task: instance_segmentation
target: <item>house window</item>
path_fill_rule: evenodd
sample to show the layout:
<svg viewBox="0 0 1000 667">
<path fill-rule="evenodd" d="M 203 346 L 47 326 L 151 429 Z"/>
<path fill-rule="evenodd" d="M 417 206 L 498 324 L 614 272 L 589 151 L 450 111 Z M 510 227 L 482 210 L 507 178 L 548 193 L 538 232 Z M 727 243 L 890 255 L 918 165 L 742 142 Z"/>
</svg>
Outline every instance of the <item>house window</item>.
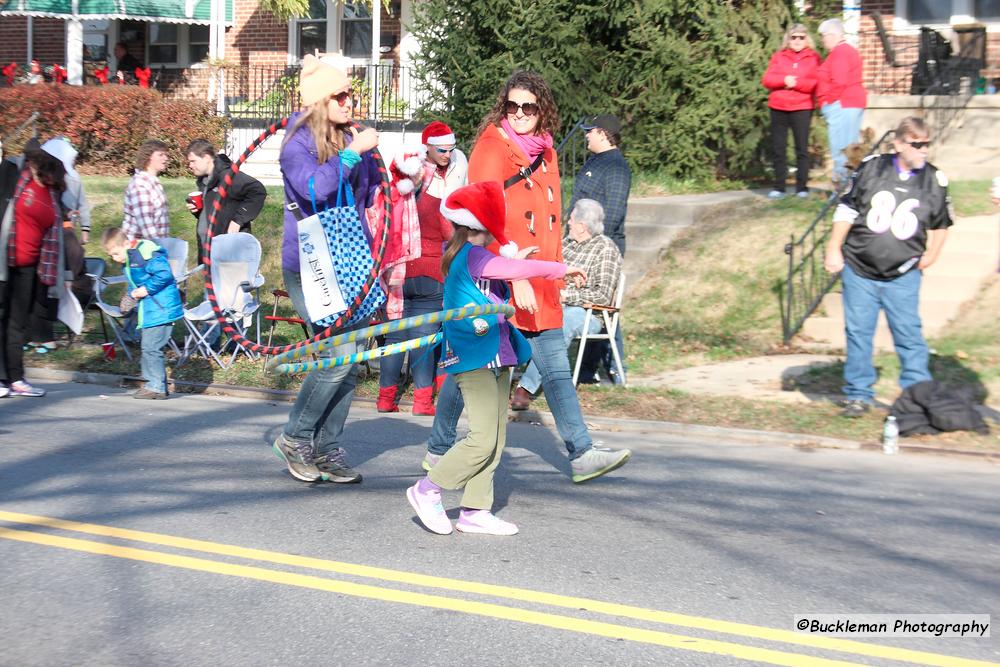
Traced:
<svg viewBox="0 0 1000 667">
<path fill-rule="evenodd" d="M 308 18 L 296 20 L 296 26 L 298 49 L 297 54 L 299 59 L 318 50 L 322 52 L 326 51 L 327 15 L 327 0 L 310 0 Z"/>
<path fill-rule="evenodd" d="M 178 62 L 179 31 L 177 24 L 166 24 L 150 23 L 148 31 L 149 62 L 157 64 L 173 64 Z"/>
<path fill-rule="evenodd" d="M 980 20 L 987 19 L 1000 19 L 1000 0 L 975 0 L 974 7 L 974 14 L 976 18 Z"/>
<path fill-rule="evenodd" d="M 210 31 L 210 27 L 206 25 L 190 25 L 188 28 L 188 56 L 189 63 L 198 63 L 206 59 L 209 53 Z"/>
<path fill-rule="evenodd" d="M 344 2 L 342 17 L 342 50 L 345 56 L 353 58 L 365 58 L 370 56 L 372 48 L 372 20 L 370 9 L 361 3 Z"/>
</svg>

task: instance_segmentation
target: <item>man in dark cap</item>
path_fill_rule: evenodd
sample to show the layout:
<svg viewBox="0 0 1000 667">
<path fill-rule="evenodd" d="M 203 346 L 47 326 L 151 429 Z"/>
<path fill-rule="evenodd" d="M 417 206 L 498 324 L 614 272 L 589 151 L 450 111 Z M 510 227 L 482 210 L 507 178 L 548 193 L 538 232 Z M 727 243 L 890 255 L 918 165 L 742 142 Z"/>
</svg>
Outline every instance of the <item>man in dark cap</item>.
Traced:
<svg viewBox="0 0 1000 667">
<path fill-rule="evenodd" d="M 604 234 L 614 242 L 624 258 L 626 247 L 624 226 L 631 183 L 631 171 L 619 147 L 621 143 L 621 123 L 615 115 L 605 114 L 588 118 L 582 126 L 586 133 L 588 151 L 592 154 L 582 166 L 574 181 L 572 200 L 566 210 L 571 211 L 579 199 L 593 199 L 602 205 L 605 215 Z M 601 344 L 596 343 L 589 345 L 581 368 L 580 383 L 594 383 L 598 364 L 603 360 L 610 374 L 613 368 L 610 347 L 606 341 Z M 615 342 L 624 360 L 621 329 L 619 326 Z"/>
</svg>

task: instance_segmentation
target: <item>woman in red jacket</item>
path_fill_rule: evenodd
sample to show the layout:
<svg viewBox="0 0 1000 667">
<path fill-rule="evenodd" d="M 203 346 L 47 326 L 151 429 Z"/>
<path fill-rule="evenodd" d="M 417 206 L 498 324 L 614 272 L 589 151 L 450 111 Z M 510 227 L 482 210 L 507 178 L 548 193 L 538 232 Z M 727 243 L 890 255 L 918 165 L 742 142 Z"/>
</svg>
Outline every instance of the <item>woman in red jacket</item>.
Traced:
<svg viewBox="0 0 1000 667">
<path fill-rule="evenodd" d="M 774 172 L 774 187 L 768 196 L 775 199 L 784 197 L 787 177 L 787 133 L 791 129 L 795 145 L 796 163 L 796 196 L 803 197 L 808 195 L 807 183 L 809 163 L 808 154 L 808 138 L 813 106 L 813 92 L 817 84 L 816 73 L 821 60 L 804 25 L 796 23 L 787 30 L 780 49 L 772 56 L 768 67 L 762 78 L 763 85 L 770 91 L 768 101 L 770 111 Z"/>
<path fill-rule="evenodd" d="M 469 160 L 468 179 L 470 183 L 494 181 L 503 185 L 506 202 L 505 236 L 520 248 L 536 248 L 530 259 L 562 261 L 560 198 L 560 179 L 553 137 L 559 126 L 559 119 L 551 89 L 540 75 L 527 71 L 516 71 L 502 86 L 492 108 L 483 119 Z M 624 466 L 632 453 L 628 450 L 610 450 L 594 445 L 581 410 L 573 381 L 562 326 L 562 311 L 559 292 L 561 281 L 533 278 L 527 281 L 514 281 L 512 287 L 515 316 L 509 321 L 527 338 L 536 365 L 542 375 L 542 387 L 557 428 L 569 454 L 573 482 L 579 484 Z M 449 375 L 441 390 L 424 466 L 428 470 L 454 445 L 457 423 L 464 405 L 454 377 Z"/>
<path fill-rule="evenodd" d="M 22 351 L 34 305 L 43 301 L 46 289 L 37 276 L 45 237 L 52 225 L 61 225 L 61 214 L 58 202 L 65 187 L 65 168 L 60 160 L 36 148 L 25 151 L 25 167 L 21 172 L 12 197 L 8 206 L 13 207 L 12 216 L 5 216 L 5 224 L 0 224 L 0 235 L 3 266 L 0 270 L 0 389 L 0 397 L 10 395 L 41 398 L 46 392 L 25 382 Z"/>
</svg>

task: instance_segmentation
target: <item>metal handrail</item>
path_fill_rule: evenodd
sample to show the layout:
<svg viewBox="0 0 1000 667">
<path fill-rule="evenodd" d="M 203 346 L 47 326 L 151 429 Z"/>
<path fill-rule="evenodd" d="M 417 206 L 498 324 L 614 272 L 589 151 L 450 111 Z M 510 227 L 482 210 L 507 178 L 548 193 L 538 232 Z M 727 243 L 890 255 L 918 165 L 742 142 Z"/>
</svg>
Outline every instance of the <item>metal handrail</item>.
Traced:
<svg viewBox="0 0 1000 667">
<path fill-rule="evenodd" d="M 585 137 L 586 131 L 582 128 L 587 117 L 582 117 L 566 132 L 555 149 L 559 160 L 561 196 L 564 215 L 568 215 L 567 208 L 572 190 L 573 181 L 580 168 L 587 158 L 586 140 L 580 141 L 580 137 Z"/>
<path fill-rule="evenodd" d="M 840 196 L 834 191 L 806 230 L 797 239 L 793 234 L 783 250 L 788 257 L 788 270 L 786 280 L 779 290 L 781 310 L 783 340 L 786 346 L 820 304 L 825 296 L 839 280 L 839 274 L 829 274 L 823 266 L 824 248 L 832 232 L 832 225 L 819 229 L 820 223 L 825 221 L 840 202 Z M 894 133 L 890 130 L 871 146 L 865 157 L 876 154 L 885 141 Z"/>
</svg>

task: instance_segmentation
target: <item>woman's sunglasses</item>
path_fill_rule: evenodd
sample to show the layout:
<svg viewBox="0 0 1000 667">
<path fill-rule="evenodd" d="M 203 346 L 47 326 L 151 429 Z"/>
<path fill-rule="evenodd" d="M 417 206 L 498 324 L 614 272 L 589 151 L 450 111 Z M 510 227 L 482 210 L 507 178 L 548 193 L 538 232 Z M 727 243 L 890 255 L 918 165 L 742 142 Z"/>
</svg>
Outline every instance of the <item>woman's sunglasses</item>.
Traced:
<svg viewBox="0 0 1000 667">
<path fill-rule="evenodd" d="M 343 107 L 346 106 L 347 102 L 352 99 L 351 91 L 344 91 L 330 96 L 330 99 L 336 100 L 339 106 Z"/>
<path fill-rule="evenodd" d="M 539 111 L 539 104 L 527 102 L 519 104 L 511 100 L 507 100 L 504 105 L 504 110 L 507 115 L 514 115 L 520 110 L 524 116 L 535 116 Z"/>
<path fill-rule="evenodd" d="M 803 35 L 791 35 L 789 39 L 792 40 L 805 40 L 807 36 Z"/>
</svg>

